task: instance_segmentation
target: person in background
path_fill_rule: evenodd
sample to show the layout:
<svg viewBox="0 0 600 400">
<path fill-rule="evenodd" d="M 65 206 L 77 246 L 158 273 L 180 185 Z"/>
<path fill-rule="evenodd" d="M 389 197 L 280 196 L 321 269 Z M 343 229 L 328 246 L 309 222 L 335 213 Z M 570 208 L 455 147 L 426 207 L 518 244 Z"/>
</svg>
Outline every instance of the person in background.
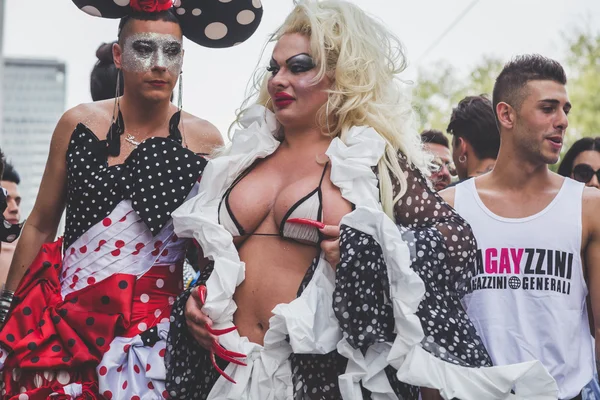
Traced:
<svg viewBox="0 0 600 400">
<path fill-rule="evenodd" d="M 19 192 L 20 176 L 14 168 L 9 162 L 5 162 L 4 170 L 0 184 L 5 189 L 7 193 L 6 199 L 7 207 L 3 214 L 5 220 L 14 225 L 19 224 L 21 217 L 20 211 L 21 196 Z M 5 283 L 12 259 L 18 240 L 13 241 L 15 242 L 3 244 L 0 253 L 0 286 Z"/>
<path fill-rule="evenodd" d="M 458 176 L 461 181 L 489 172 L 494 166 L 500 146 L 500 137 L 491 101 L 484 95 L 478 96 L 468 96 L 461 100 L 453 110 L 447 130 L 453 136 L 452 145 L 452 155 Z"/>
<path fill-rule="evenodd" d="M 571 107 L 566 88 L 567 78 L 563 68 L 558 62 L 539 55 L 523 55 L 507 63 L 496 80 L 493 95 L 493 102 L 501 134 L 501 145 L 496 165 L 491 172 L 444 190 L 441 194 L 472 227 L 478 247 L 475 265 L 476 274 L 469 283 L 473 291 L 464 297 L 463 303 L 495 365 L 501 366 L 535 359 L 540 360 L 558 383 L 558 399 L 582 399 L 581 390 L 593 379 L 594 361 L 588 312 L 595 317 L 596 355 L 600 355 L 600 217 L 600 192 L 581 183 L 554 173 L 547 166 L 558 161 L 568 125 L 568 117 Z M 585 305 L 589 293 L 591 297 L 591 308 Z"/>
<path fill-rule="evenodd" d="M 456 169 L 450 151 L 448 139 L 440 130 L 424 130 L 420 135 L 425 150 L 434 156 L 432 162 L 435 168 L 432 171 L 430 178 L 436 190 L 439 191 L 444 189 L 451 183 L 452 177 L 456 175 Z"/>
<path fill-rule="evenodd" d="M 569 177 L 585 184 L 589 187 L 600 188 L 600 137 L 586 137 L 576 141 L 566 153 L 557 171 L 559 175 Z"/>
</svg>

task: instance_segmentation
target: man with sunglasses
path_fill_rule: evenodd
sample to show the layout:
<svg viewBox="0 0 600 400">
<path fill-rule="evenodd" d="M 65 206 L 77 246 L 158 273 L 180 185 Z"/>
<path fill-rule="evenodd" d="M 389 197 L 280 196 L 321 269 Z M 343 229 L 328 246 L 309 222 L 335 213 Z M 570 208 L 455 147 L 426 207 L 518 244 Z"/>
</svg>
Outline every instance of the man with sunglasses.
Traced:
<svg viewBox="0 0 600 400">
<path fill-rule="evenodd" d="M 430 178 L 436 191 L 444 190 L 450 184 L 452 177 L 456 175 L 456 170 L 453 163 L 449 147 L 449 142 L 445 135 L 440 130 L 426 130 L 421 133 L 421 140 L 426 151 L 432 153 L 434 157 L 433 161 L 434 167 Z"/>
<path fill-rule="evenodd" d="M 464 296 L 464 305 L 495 364 L 502 365 L 539 359 L 558 383 L 558 399 L 581 399 L 582 388 L 592 380 L 594 368 L 593 346 L 590 342 L 590 328 L 596 337 L 596 355 L 600 357 L 600 213 L 600 191 L 550 171 L 547 166 L 558 161 L 568 123 L 567 115 L 571 108 L 566 89 L 566 75 L 560 63 L 538 55 L 518 56 L 506 65 L 496 80 L 493 95 L 493 104 L 500 131 L 501 143 L 496 165 L 492 171 L 442 192 L 442 196 L 470 223 L 478 243 L 470 294 Z"/>
</svg>

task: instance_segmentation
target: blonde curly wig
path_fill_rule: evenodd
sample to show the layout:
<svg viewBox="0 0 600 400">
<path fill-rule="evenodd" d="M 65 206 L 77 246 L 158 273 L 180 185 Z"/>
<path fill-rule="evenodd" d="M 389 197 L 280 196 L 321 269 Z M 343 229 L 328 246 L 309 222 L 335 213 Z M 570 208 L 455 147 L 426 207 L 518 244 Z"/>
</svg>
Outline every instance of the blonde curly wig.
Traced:
<svg viewBox="0 0 600 400">
<path fill-rule="evenodd" d="M 369 126 L 375 129 L 386 142 L 385 156 L 379 161 L 380 195 L 384 211 L 392 218 L 394 205 L 406 192 L 406 179 L 398 161 L 398 152 L 404 153 L 410 163 L 427 175 L 429 158 L 423 150 L 419 136 L 413 125 L 414 117 L 410 100 L 401 88 L 401 83 L 398 74 L 406 68 L 406 58 L 400 41 L 381 23 L 353 4 L 342 0 L 303 0 L 295 2 L 295 7 L 283 24 L 270 38 L 268 43 L 275 42 L 285 34 L 299 33 L 309 38 L 312 55 L 319 71 L 313 82 L 317 83 L 327 75 L 334 82 L 328 93 L 328 101 L 317 113 L 317 122 L 331 138 L 338 137 L 343 141 L 347 132 L 354 126 Z M 273 110 L 267 88 L 268 74 L 264 68 L 255 73 L 250 94 L 238 112 L 236 122 L 240 120 L 251 104 L 259 104 Z M 400 182 L 400 191 L 395 197 L 393 193 L 392 176 Z"/>
</svg>

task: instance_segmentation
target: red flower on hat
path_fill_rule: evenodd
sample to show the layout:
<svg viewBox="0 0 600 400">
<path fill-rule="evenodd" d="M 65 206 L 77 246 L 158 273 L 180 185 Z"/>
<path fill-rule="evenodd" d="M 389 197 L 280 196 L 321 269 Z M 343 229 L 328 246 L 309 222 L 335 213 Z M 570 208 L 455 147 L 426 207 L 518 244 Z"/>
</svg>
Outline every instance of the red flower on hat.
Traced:
<svg viewBox="0 0 600 400">
<path fill-rule="evenodd" d="M 164 11 L 170 9 L 173 5 L 172 0 L 130 0 L 130 6 L 134 11 L 143 12 L 157 12 Z"/>
</svg>

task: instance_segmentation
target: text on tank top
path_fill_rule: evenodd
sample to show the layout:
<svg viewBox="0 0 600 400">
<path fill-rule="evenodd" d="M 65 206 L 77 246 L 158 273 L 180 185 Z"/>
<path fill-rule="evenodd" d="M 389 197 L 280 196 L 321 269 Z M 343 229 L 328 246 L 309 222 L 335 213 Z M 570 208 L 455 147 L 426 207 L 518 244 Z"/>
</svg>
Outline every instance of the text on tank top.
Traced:
<svg viewBox="0 0 600 400">
<path fill-rule="evenodd" d="M 582 196 L 584 185 L 567 178 L 559 192 L 549 205 L 534 215 L 523 218 L 504 218 L 493 213 L 484 205 L 477 192 L 475 178 L 458 185 L 455 192 L 455 209 L 472 227 L 478 246 L 475 262 L 475 274 L 471 281 L 471 291 L 463 300 L 466 310 L 480 334 L 495 365 L 503 365 L 539 359 L 559 385 L 559 399 L 574 398 L 593 377 L 593 360 L 586 301 L 588 290 L 585 282 L 581 257 L 582 217 Z"/>
</svg>

